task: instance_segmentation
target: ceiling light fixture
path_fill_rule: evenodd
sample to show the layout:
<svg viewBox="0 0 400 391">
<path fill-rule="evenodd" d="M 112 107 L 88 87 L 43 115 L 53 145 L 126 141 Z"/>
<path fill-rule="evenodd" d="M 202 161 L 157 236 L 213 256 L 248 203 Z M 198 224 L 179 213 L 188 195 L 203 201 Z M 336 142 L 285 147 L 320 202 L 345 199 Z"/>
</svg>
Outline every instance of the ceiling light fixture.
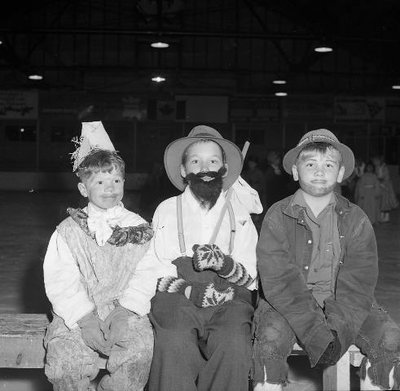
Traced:
<svg viewBox="0 0 400 391">
<path fill-rule="evenodd" d="M 158 42 L 153 42 L 151 43 L 151 47 L 161 49 L 170 47 L 168 46 L 170 45 L 166 42 L 160 41 L 156 41 Z"/>
<path fill-rule="evenodd" d="M 314 51 L 320 53 L 328 53 L 333 51 L 333 49 L 332 45 L 329 44 L 329 40 L 325 38 L 323 38 L 319 40 L 318 39 L 317 43 L 314 48 Z"/>
<path fill-rule="evenodd" d="M 275 95 L 281 97 L 282 97 L 289 95 L 285 92 L 276 92 Z"/>
<path fill-rule="evenodd" d="M 38 74 L 31 74 L 27 77 L 31 80 L 42 80 L 43 78 L 43 76 Z"/>
<path fill-rule="evenodd" d="M 156 77 L 152 77 L 152 81 L 157 82 L 155 83 L 160 83 L 165 81 L 166 79 L 165 77 L 159 76 L 154 76 Z"/>
<path fill-rule="evenodd" d="M 328 53 L 333 51 L 333 48 L 329 46 L 319 46 L 315 48 L 314 47 L 314 51 L 320 53 Z"/>
<path fill-rule="evenodd" d="M 399 83 L 395 83 L 397 84 L 392 85 L 392 89 L 396 89 L 396 90 L 400 89 L 400 84 Z"/>
<path fill-rule="evenodd" d="M 280 79 L 276 79 L 271 83 L 275 84 L 280 85 L 286 84 L 286 80 Z"/>
</svg>

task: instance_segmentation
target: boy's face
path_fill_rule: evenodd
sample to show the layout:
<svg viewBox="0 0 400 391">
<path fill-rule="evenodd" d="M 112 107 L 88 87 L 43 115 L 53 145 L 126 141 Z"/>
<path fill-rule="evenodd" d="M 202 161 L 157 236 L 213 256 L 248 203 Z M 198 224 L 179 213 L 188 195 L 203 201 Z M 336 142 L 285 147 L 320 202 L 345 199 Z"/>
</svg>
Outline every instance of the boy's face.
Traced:
<svg viewBox="0 0 400 391">
<path fill-rule="evenodd" d="M 340 166 L 340 154 L 337 150 L 329 149 L 324 153 L 317 151 L 309 151 L 301 152 L 297 160 L 296 165 L 293 165 L 292 172 L 294 180 L 299 182 L 301 189 L 308 194 L 316 197 L 320 197 L 328 194 L 332 192 L 337 184 L 342 181 L 345 169 L 344 166 Z"/>
<path fill-rule="evenodd" d="M 181 165 L 181 174 L 184 178 L 191 173 L 196 174 L 200 172 L 207 172 L 211 171 L 216 172 L 224 166 L 228 168 L 226 164 L 224 164 L 221 150 L 218 144 L 212 141 L 206 142 L 199 142 L 190 146 L 187 151 L 185 163 Z M 213 180 L 215 178 L 206 176 L 201 179 L 206 182 Z"/>
<path fill-rule="evenodd" d="M 78 184 L 78 188 L 83 197 L 87 197 L 90 202 L 99 208 L 105 210 L 114 207 L 122 200 L 124 192 L 124 178 L 119 170 L 114 169 L 109 172 L 102 172 L 94 173 L 89 177 Z"/>
</svg>

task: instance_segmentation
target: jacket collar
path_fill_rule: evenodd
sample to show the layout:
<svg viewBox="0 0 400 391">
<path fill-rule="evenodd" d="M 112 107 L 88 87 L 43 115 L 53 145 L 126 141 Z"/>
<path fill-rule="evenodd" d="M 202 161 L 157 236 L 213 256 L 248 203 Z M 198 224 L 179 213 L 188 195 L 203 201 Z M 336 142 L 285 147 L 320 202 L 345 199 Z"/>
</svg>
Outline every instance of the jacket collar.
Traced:
<svg viewBox="0 0 400 391">
<path fill-rule="evenodd" d="M 297 219 L 303 219 L 304 207 L 303 207 L 293 202 L 296 192 L 290 196 L 283 200 L 284 204 L 282 209 L 284 214 L 288 215 L 290 217 Z M 335 210 L 338 215 L 342 216 L 349 212 L 350 208 L 350 202 L 346 198 L 335 192 L 334 194 L 336 198 L 336 203 Z"/>
</svg>

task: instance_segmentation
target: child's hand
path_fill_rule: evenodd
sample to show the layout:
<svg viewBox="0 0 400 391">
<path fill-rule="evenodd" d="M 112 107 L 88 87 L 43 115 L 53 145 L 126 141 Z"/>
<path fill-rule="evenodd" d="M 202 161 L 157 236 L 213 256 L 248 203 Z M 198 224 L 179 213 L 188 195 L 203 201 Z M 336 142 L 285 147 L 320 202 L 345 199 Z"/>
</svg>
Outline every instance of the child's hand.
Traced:
<svg viewBox="0 0 400 391">
<path fill-rule="evenodd" d="M 207 283 L 202 283 L 196 282 L 190 283 L 183 279 L 171 276 L 159 278 L 157 285 L 157 292 L 178 293 L 182 294 L 196 306 L 202 308 L 219 305 L 223 304 L 234 299 L 235 295 L 235 290 L 231 287 L 224 288 L 219 289 L 213 282 Z"/>
<path fill-rule="evenodd" d="M 82 338 L 87 346 L 98 352 L 108 356 L 110 352 L 110 347 L 105 338 L 103 331 L 104 323 L 95 314 L 91 312 L 83 317 L 77 322 L 81 330 Z"/>
<path fill-rule="evenodd" d="M 203 308 L 220 305 L 233 300 L 235 296 L 235 292 L 232 286 L 225 289 L 218 289 L 213 282 L 209 283 L 197 283 L 193 285 L 190 297 L 190 300 L 198 307 Z"/>
<path fill-rule="evenodd" d="M 341 354 L 341 345 L 337 335 L 337 332 L 335 330 L 331 330 L 332 334 L 333 334 L 334 340 L 330 342 L 323 354 L 318 361 L 317 364 L 318 365 L 326 366 L 335 365 L 340 358 Z"/>
<path fill-rule="evenodd" d="M 201 245 L 195 244 L 192 249 L 193 249 L 193 266 L 195 270 L 199 271 L 203 271 L 209 269 L 213 270 L 217 272 L 221 270 L 225 265 L 225 256 L 218 246 L 214 244 L 209 244 Z"/>
<path fill-rule="evenodd" d="M 123 346 L 125 340 L 127 335 L 128 325 L 128 321 L 129 317 L 135 314 L 119 304 L 111 312 L 107 317 L 104 322 L 104 328 L 106 336 L 106 339 L 111 349 L 115 344 Z"/>
</svg>

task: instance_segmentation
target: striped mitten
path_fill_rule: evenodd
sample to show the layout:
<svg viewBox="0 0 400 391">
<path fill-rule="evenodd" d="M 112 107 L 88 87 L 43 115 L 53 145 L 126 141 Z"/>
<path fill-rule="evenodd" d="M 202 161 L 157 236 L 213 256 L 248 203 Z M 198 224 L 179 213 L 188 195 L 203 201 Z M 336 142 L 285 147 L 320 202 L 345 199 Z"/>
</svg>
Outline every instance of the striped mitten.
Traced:
<svg viewBox="0 0 400 391">
<path fill-rule="evenodd" d="M 210 270 L 214 270 L 220 277 L 224 278 L 230 282 L 237 285 L 247 287 L 254 281 L 248 273 L 245 267 L 240 263 L 234 261 L 231 257 L 224 254 L 217 245 L 211 244 L 199 245 L 197 244 L 193 246 L 193 266 L 196 271 Z"/>
<path fill-rule="evenodd" d="M 235 291 L 233 287 L 229 287 L 225 289 L 218 289 L 213 282 L 207 283 L 189 283 L 183 279 L 171 276 L 167 276 L 159 279 L 157 283 L 157 292 L 178 293 L 185 295 L 185 291 L 187 287 L 191 287 L 191 291 L 189 299 L 195 306 L 202 308 L 213 306 L 221 305 L 234 299 L 235 295 Z"/>
</svg>

